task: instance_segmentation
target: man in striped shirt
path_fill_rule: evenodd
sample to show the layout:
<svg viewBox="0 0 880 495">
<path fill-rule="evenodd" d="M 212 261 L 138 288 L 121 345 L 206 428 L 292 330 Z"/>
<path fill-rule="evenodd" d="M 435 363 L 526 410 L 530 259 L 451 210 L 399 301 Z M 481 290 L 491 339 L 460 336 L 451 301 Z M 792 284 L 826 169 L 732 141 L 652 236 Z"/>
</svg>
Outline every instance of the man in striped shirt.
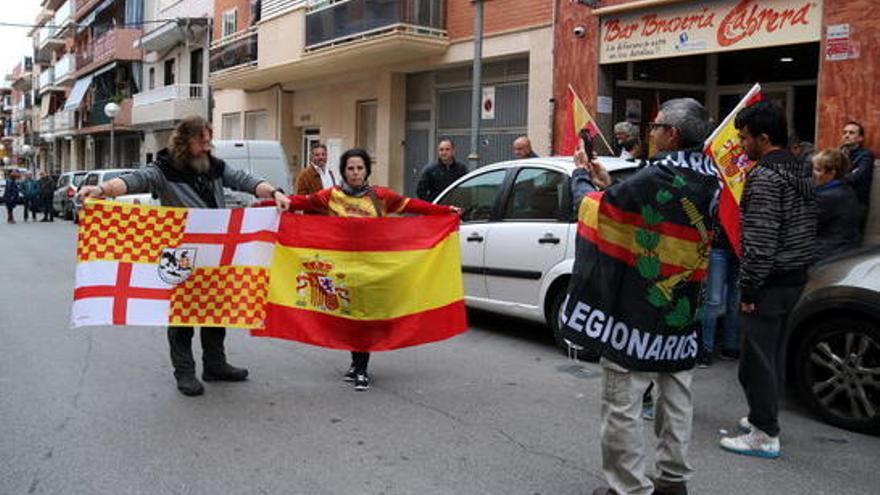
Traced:
<svg viewBox="0 0 880 495">
<path fill-rule="evenodd" d="M 741 207 L 741 241 L 743 252 L 740 268 L 742 349 L 739 370 L 739 380 L 744 390 L 750 414 L 739 421 L 740 436 L 721 439 L 721 448 L 736 453 L 773 459 L 780 455 L 778 405 L 784 378 L 783 340 L 786 318 L 799 298 L 807 278 L 807 269 L 816 257 L 817 206 L 810 167 L 787 150 L 787 123 L 782 109 L 769 102 L 759 102 L 740 111 L 735 120 L 743 148 L 756 165 L 748 172 Z"/>
</svg>

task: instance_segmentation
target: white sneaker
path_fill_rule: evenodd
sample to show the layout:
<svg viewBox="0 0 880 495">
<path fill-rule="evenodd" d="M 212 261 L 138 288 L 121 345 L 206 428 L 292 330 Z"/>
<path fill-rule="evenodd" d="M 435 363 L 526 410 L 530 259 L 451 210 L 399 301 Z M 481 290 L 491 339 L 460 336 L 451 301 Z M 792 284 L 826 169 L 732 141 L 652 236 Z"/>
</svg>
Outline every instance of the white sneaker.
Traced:
<svg viewBox="0 0 880 495">
<path fill-rule="evenodd" d="M 772 437 L 754 427 L 751 432 L 740 436 L 722 438 L 720 442 L 720 447 L 727 451 L 739 454 L 757 457 L 772 459 L 779 457 L 781 454 L 779 437 Z"/>
<path fill-rule="evenodd" d="M 745 434 L 749 433 L 755 429 L 753 425 L 749 421 L 747 416 L 740 418 L 736 428 L 739 433 Z"/>
</svg>

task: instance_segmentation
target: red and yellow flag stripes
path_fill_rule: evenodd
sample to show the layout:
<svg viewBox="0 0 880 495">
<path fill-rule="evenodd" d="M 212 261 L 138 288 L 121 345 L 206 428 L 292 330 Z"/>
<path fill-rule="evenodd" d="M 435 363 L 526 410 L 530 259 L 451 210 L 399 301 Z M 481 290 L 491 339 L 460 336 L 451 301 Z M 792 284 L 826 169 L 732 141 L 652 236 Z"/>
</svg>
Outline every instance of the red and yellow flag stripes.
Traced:
<svg viewBox="0 0 880 495">
<path fill-rule="evenodd" d="M 654 250 L 660 262 L 660 275 L 666 277 L 692 270 L 689 280 L 702 281 L 706 274 L 706 259 L 699 256 L 696 248 L 701 240 L 700 232 L 696 229 L 668 222 L 662 222 L 647 227 L 641 215 L 623 210 L 601 200 L 603 193 L 593 193 L 586 196 L 580 205 L 578 230 L 580 235 L 596 245 L 599 251 L 631 266 L 635 266 L 639 255 L 643 253 L 635 240 L 640 231 L 650 233 L 645 235 L 658 235 L 658 241 Z"/>
<path fill-rule="evenodd" d="M 458 218 L 452 215 L 396 218 L 343 218 L 308 215 L 283 215 L 272 265 L 265 329 L 254 331 L 254 335 L 290 339 L 326 347 L 360 351 L 388 350 L 445 339 L 465 331 L 467 327 L 463 298 L 458 232 Z"/>
</svg>

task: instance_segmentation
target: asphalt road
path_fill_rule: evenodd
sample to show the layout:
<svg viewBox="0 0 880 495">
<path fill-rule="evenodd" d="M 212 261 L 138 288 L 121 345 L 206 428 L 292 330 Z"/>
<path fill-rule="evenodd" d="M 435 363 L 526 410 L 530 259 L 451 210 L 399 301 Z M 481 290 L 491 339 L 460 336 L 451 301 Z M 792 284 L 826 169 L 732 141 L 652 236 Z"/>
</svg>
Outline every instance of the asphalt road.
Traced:
<svg viewBox="0 0 880 495">
<path fill-rule="evenodd" d="M 588 494 L 602 481 L 599 452 L 599 377 L 597 365 L 573 363 L 558 353 L 540 326 L 483 313 L 471 313 L 472 331 L 444 343 L 374 355 L 371 367 L 375 386 L 367 393 L 356 393 L 340 379 L 348 364 L 348 354 L 284 341 L 254 338 L 233 329 L 227 339 L 230 362 L 249 367 L 252 379 L 243 383 L 207 384 L 204 397 L 184 398 L 174 387 L 163 328 L 102 328 L 71 330 L 68 325 L 74 274 L 75 226 L 67 222 L 48 224 L 0 225 L 0 494 Z M 735 363 L 721 363 L 695 376 L 695 418 L 690 457 L 697 472 L 689 488 L 696 494 L 880 494 L 880 440 L 823 425 L 801 409 L 796 399 L 785 400 L 782 415 L 784 457 L 774 462 L 730 455 L 717 448 L 720 428 L 731 428 L 746 406 L 735 377 Z"/>
</svg>

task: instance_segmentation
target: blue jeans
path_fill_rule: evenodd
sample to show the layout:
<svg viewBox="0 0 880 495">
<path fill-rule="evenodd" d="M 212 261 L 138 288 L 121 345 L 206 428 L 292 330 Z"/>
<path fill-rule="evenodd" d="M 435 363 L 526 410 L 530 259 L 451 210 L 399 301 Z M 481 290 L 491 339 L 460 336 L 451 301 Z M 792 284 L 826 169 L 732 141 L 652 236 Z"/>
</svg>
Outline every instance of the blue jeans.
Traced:
<svg viewBox="0 0 880 495">
<path fill-rule="evenodd" d="M 718 318 L 724 314 L 723 350 L 729 352 L 737 352 L 739 348 L 739 313 L 740 295 L 738 285 L 738 277 L 739 263 L 736 254 L 731 251 L 724 249 L 712 248 L 710 255 L 709 268 L 706 283 L 702 322 L 702 341 L 703 351 L 710 353 L 715 351 L 715 337 Z"/>
</svg>

